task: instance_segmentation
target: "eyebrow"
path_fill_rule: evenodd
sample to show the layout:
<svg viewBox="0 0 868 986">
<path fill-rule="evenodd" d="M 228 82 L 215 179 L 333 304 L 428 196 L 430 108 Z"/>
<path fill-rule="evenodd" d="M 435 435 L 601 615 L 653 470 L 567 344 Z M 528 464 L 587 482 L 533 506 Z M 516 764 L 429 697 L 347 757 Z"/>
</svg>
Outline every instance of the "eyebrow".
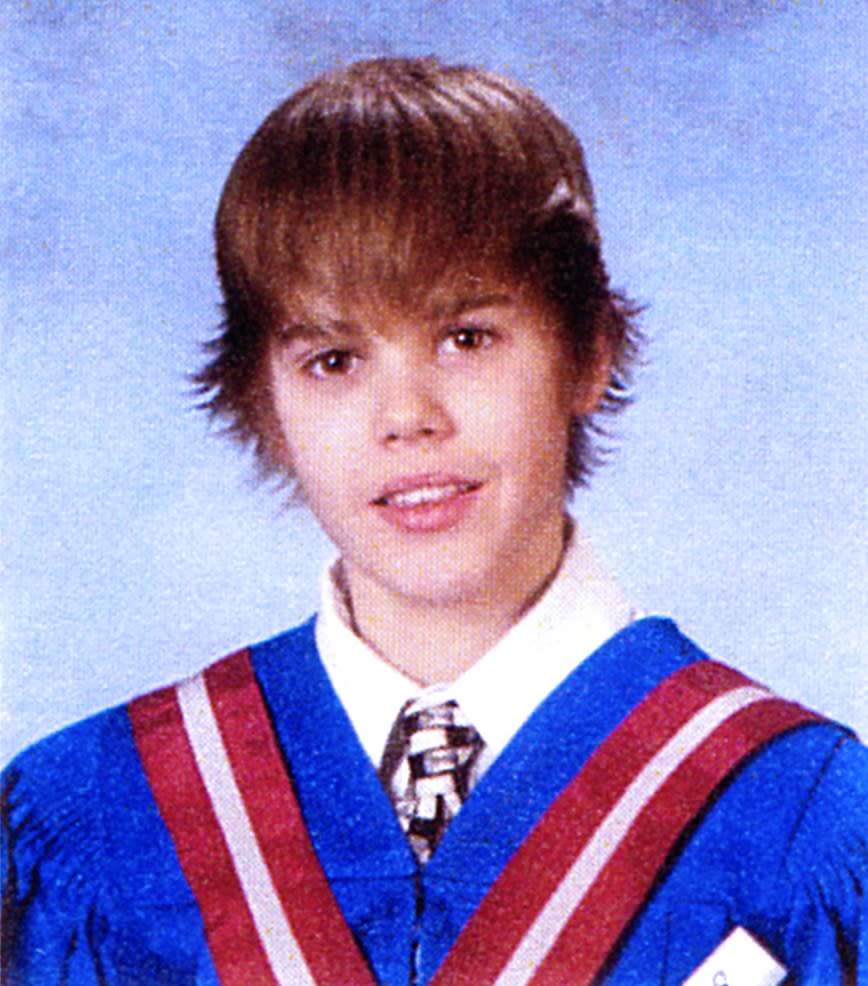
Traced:
<svg viewBox="0 0 868 986">
<path fill-rule="evenodd" d="M 432 309 L 432 314 L 437 318 L 447 317 L 452 318 L 458 317 L 466 312 L 484 308 L 501 306 L 511 304 L 514 300 L 512 296 L 503 292 L 493 292 L 487 294 L 475 295 L 453 298 L 435 304 Z"/>
<path fill-rule="evenodd" d="M 322 321 L 306 320 L 291 320 L 278 328 L 276 335 L 287 340 L 294 339 L 301 339 L 330 338 L 335 339 L 356 338 L 363 335 L 363 330 L 358 324 L 344 320 L 326 319 Z"/>
<path fill-rule="evenodd" d="M 309 319 L 290 320 L 275 331 L 277 336 L 286 340 L 299 339 L 303 340 L 322 339 L 332 339 L 337 340 L 356 339 L 365 335 L 365 330 L 359 323 L 344 319 L 333 319 L 327 317 L 321 320 L 313 318 Z M 468 312 L 481 309 L 508 305 L 514 302 L 513 296 L 504 292 L 492 292 L 486 294 L 450 297 L 433 304 L 427 317 L 432 317 L 436 320 L 445 319 L 455 319 Z"/>
</svg>

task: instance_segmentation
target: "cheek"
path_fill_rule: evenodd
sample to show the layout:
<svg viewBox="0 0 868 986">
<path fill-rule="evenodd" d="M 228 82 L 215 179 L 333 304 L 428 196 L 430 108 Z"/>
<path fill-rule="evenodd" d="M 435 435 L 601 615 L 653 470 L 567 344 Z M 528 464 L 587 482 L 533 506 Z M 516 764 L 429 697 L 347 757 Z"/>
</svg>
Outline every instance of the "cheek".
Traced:
<svg viewBox="0 0 868 986">
<path fill-rule="evenodd" d="M 327 403 L 310 399 L 309 395 L 284 392 L 278 395 L 275 403 L 277 419 L 283 440 L 296 473 L 308 483 L 315 481 L 318 471 L 327 472 L 344 457 L 347 440 L 347 426 Z"/>
<path fill-rule="evenodd" d="M 547 472 L 561 468 L 566 455 L 571 411 L 565 398 L 564 388 L 551 381 L 530 380 L 524 387 L 498 398 L 501 409 L 500 420 L 501 447 L 512 449 L 512 456 Z"/>
<path fill-rule="evenodd" d="M 334 525 L 342 516 L 351 514 L 366 486 L 361 470 L 364 462 L 356 443 L 356 430 L 350 424 L 336 420 L 306 420 L 285 422 L 284 431 L 285 440 L 296 478 L 307 504 L 329 533 L 334 533 Z"/>
<path fill-rule="evenodd" d="M 295 434 L 288 439 L 288 446 L 295 473 L 308 501 L 312 506 L 319 502 L 327 502 L 336 497 L 345 486 L 345 477 L 347 458 L 335 441 L 332 432 L 315 436 Z"/>
<path fill-rule="evenodd" d="M 327 535 L 336 543 L 342 545 L 346 542 L 346 531 L 352 527 L 351 520 L 354 514 L 354 501 L 348 495 L 348 485 L 345 476 L 333 473 L 330 467 L 331 459 L 313 465 L 307 461 L 296 468 L 296 477 L 305 504 Z"/>
</svg>

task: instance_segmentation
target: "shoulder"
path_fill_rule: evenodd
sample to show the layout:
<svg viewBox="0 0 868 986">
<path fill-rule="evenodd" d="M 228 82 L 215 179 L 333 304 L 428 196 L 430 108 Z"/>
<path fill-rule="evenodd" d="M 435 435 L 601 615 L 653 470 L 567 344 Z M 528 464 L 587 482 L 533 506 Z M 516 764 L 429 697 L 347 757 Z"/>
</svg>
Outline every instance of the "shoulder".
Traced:
<svg viewBox="0 0 868 986">
<path fill-rule="evenodd" d="M 758 761 L 757 769 L 765 768 L 765 783 L 759 788 L 760 802 L 750 817 L 756 830 L 781 852 L 765 855 L 755 899 L 767 901 L 767 916 L 773 919 L 776 927 L 764 929 L 790 968 L 812 972 L 810 982 L 837 982 L 843 968 L 853 972 L 852 962 L 868 948 L 868 904 L 863 891 L 868 882 L 868 750 L 853 735 L 831 724 L 806 728 L 775 742 Z"/>
<path fill-rule="evenodd" d="M 745 875 L 752 866 L 767 889 L 772 883 L 787 884 L 789 894 L 798 886 L 814 885 L 821 859 L 827 859 L 830 866 L 865 867 L 868 841 L 868 750 L 847 727 L 811 713 L 787 715 L 786 709 L 799 710 L 795 703 L 757 701 L 747 717 L 737 714 L 725 724 L 728 745 L 739 752 L 734 767 L 715 790 L 703 813 L 704 823 L 694 830 L 694 842 L 707 841 L 717 854 L 721 846 L 727 846 L 727 867 Z M 667 681 L 706 666 L 736 690 L 755 685 L 747 678 L 710 659 L 672 624 L 646 623 L 645 635 L 654 630 L 650 657 L 642 663 Z M 671 671 L 659 654 L 677 655 L 680 666 Z M 763 728 L 780 714 L 779 725 Z M 665 631 L 665 648 L 658 647 Z"/>
<path fill-rule="evenodd" d="M 868 749 L 853 736 L 840 730 L 832 741 L 828 741 L 825 753 L 813 773 L 813 783 L 803 803 L 803 808 L 793 829 L 786 861 L 786 877 L 794 884 L 802 887 L 814 905 L 824 901 L 826 907 L 834 901 L 843 905 L 862 896 L 862 888 L 868 884 Z"/>
<path fill-rule="evenodd" d="M 678 888 L 685 900 L 712 902 L 735 924 L 741 924 L 770 946 L 789 968 L 817 972 L 811 982 L 835 981 L 849 959 L 868 946 L 868 909 L 863 890 L 868 883 L 868 749 L 844 726 L 818 718 L 785 730 L 752 750 L 713 795 L 691 833 L 680 858 Z"/>
<path fill-rule="evenodd" d="M 707 814 L 738 819 L 740 835 L 735 837 L 743 846 L 751 840 L 761 847 L 765 862 L 770 865 L 769 850 L 782 854 L 781 873 L 809 874 L 823 848 L 853 841 L 857 832 L 863 843 L 868 840 L 868 750 L 849 728 L 788 700 L 779 698 L 759 684 L 759 690 L 773 701 L 756 700 L 751 716 L 733 715 L 730 744 L 743 751 L 735 761 L 736 765 L 713 796 Z M 713 661 L 712 668 L 719 668 L 742 679 L 735 684 L 756 690 L 754 681 Z M 708 661 L 707 656 L 687 640 L 688 656 L 699 661 Z"/>
<path fill-rule="evenodd" d="M 765 711 L 781 703 L 757 703 L 756 716 L 741 723 L 735 716 L 727 741 L 744 751 L 684 833 L 658 895 L 659 909 L 674 930 L 666 934 L 688 936 L 699 918 L 707 954 L 714 945 L 715 934 L 735 925 L 744 926 L 791 970 L 810 975 L 806 982 L 837 982 L 857 954 L 868 948 L 868 907 L 863 888 L 868 885 L 868 750 L 848 728 L 823 718 L 805 718 L 755 743 L 753 732 Z M 707 656 L 679 634 L 667 644 L 666 653 L 680 652 L 684 669 Z M 655 653 L 651 665 L 661 664 Z"/>
<path fill-rule="evenodd" d="M 3 773 L 3 891 L 4 955 L 11 983 L 103 982 L 102 970 L 113 968 L 113 963 L 146 962 L 161 950 L 150 938 L 159 932 L 158 915 L 172 914 L 189 951 L 195 950 L 201 937 L 190 904 L 190 893 L 175 862 L 174 851 L 139 763 L 126 709 L 120 706 L 73 725 L 23 751 Z M 135 981 L 158 981 L 156 975 Z"/>
<path fill-rule="evenodd" d="M 90 813 L 97 807 L 98 793 L 107 755 L 116 755 L 122 749 L 127 726 L 123 707 L 115 707 L 70 726 L 36 743 L 15 757 L 3 772 L 4 807 L 13 825 L 33 819 L 35 813 L 42 813 L 50 804 L 60 826 L 66 827 L 76 822 L 82 813 Z"/>
<path fill-rule="evenodd" d="M 16 757 L 2 773 L 2 804 L 4 943 L 10 965 L 22 982 L 66 981 L 65 971 L 73 961 L 88 969 L 128 959 L 127 952 L 135 942 L 136 961 L 150 961 L 170 947 L 178 962 L 196 965 L 203 938 L 198 913 L 146 774 L 130 709 L 138 705 L 158 707 L 175 688 L 168 686 L 69 726 L 31 746 Z M 301 628 L 251 649 L 255 669 L 259 658 L 277 665 L 279 656 L 305 650 L 310 633 Z M 160 929 L 170 928 L 170 943 Z M 164 980 L 155 974 L 146 981 Z"/>
<path fill-rule="evenodd" d="M 110 815 L 119 802 L 116 778 L 124 773 L 124 761 L 132 757 L 132 748 L 124 709 L 119 707 L 101 713 L 44 739 L 17 756 L 3 772 L 4 902 L 7 920 L 14 925 L 19 911 L 38 899 L 43 920 L 84 914 L 92 908 L 102 889 L 104 875 L 110 867 L 112 834 Z"/>
<path fill-rule="evenodd" d="M 861 832 L 863 838 L 868 837 L 868 749 L 850 731 L 833 722 L 822 721 L 814 725 L 807 725 L 780 736 L 748 762 L 735 782 L 745 784 L 754 803 L 754 813 L 775 817 L 784 814 L 790 827 L 786 834 L 787 866 L 791 869 L 810 870 L 816 862 L 818 851 L 841 840 L 847 841 L 852 833 Z"/>
<path fill-rule="evenodd" d="M 4 824 L 16 848 L 37 843 L 57 847 L 74 847 L 79 857 L 104 842 L 103 836 L 111 836 L 119 803 L 130 809 L 140 808 L 148 796 L 129 713 L 130 705 L 151 700 L 173 689 L 171 684 L 107 710 L 58 731 L 19 753 L 2 772 Z M 311 620 L 300 626 L 248 648 L 256 674 L 286 660 L 287 656 L 316 653 Z M 227 659 L 222 657 L 207 667 L 223 664 Z"/>
</svg>

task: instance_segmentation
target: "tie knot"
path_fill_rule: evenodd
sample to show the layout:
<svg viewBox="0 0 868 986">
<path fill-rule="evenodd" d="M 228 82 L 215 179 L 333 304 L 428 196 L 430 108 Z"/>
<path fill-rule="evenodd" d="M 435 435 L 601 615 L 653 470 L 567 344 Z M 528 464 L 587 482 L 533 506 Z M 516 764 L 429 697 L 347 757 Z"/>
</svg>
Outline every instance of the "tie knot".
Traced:
<svg viewBox="0 0 868 986">
<path fill-rule="evenodd" d="M 456 702 L 451 701 L 432 706 L 414 700 L 407 703 L 400 712 L 386 746 L 380 770 L 381 781 L 392 799 L 399 819 L 420 861 L 426 862 L 469 792 L 472 769 L 484 744 L 477 732 L 464 716 Z"/>
<path fill-rule="evenodd" d="M 402 718 L 402 728 L 404 739 L 404 747 L 409 764 L 413 778 L 430 777 L 467 767 L 478 752 L 479 736 L 469 723 L 455 721 L 461 715 L 456 703 L 452 701 L 433 707 L 405 711 Z"/>
</svg>

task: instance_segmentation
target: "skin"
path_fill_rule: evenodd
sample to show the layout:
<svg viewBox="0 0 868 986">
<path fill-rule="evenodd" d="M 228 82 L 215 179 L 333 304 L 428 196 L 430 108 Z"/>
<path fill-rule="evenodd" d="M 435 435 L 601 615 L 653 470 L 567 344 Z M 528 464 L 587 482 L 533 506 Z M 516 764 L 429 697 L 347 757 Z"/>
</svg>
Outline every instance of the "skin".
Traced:
<svg viewBox="0 0 868 986">
<path fill-rule="evenodd" d="M 594 410 L 608 381 L 608 360 L 580 372 L 568 355 L 556 318 L 528 292 L 502 282 L 477 280 L 469 288 L 444 286 L 411 312 L 378 298 L 338 306 L 321 299 L 287 315 L 284 329 L 274 334 L 268 353 L 269 384 L 284 451 L 311 509 L 341 553 L 357 631 L 386 659 L 422 684 L 451 680 L 472 665 L 514 624 L 552 578 L 563 552 L 565 480 L 568 427 L 571 417 Z"/>
</svg>

